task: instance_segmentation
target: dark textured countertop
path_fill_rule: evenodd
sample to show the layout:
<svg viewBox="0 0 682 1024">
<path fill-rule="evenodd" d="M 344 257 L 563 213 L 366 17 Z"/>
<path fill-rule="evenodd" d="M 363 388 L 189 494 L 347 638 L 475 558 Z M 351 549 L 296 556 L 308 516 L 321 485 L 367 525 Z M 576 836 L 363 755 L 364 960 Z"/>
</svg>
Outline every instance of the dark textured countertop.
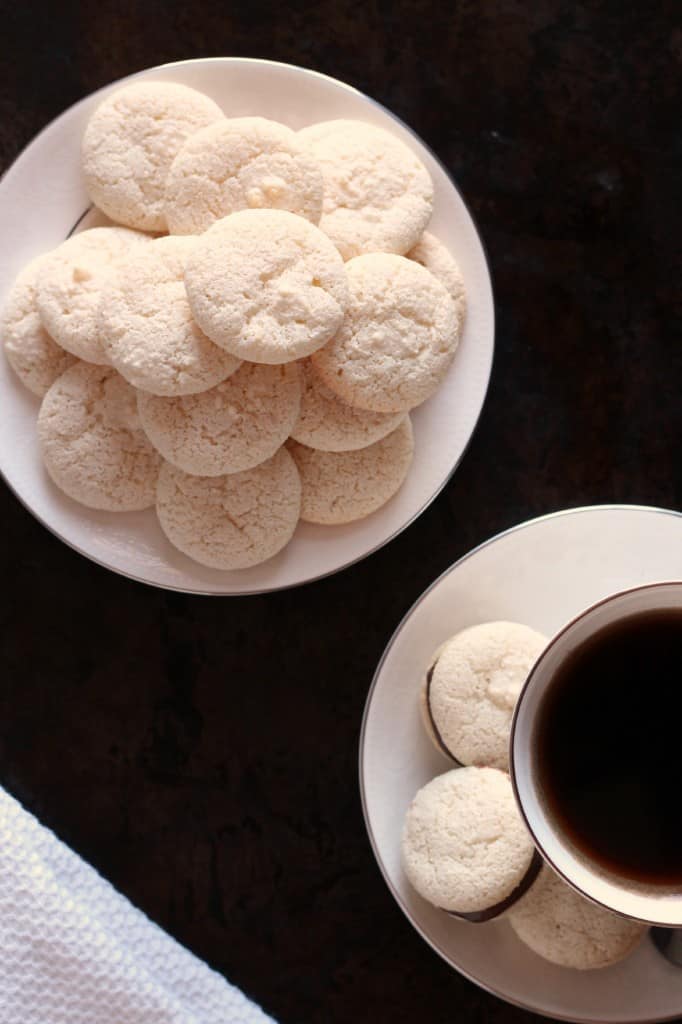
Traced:
<svg viewBox="0 0 682 1024">
<path fill-rule="evenodd" d="M 118 578 L 75 554 L 34 521 L 3 486 L 0 490 L 2 599 L 1 603 L 0 782 L 163 927 L 263 1004 L 283 1024 L 506 1022 L 534 1019 L 476 989 L 439 960 L 406 922 L 381 879 L 365 836 L 357 785 L 358 733 L 366 692 L 384 645 L 404 612 L 436 575 L 475 544 L 525 518 L 569 506 L 625 501 L 678 508 L 682 494 L 682 348 L 680 344 L 680 108 L 682 28 L 679 3 L 561 2 L 393 2 L 290 4 L 84 0 L 51 4 L 1 1 L 0 168 L 6 168 L 37 131 L 72 102 L 121 75 L 167 60 L 212 55 L 252 55 L 302 64 L 344 79 L 380 100 L 416 129 L 453 172 L 477 219 L 491 259 L 498 315 L 496 358 L 489 397 L 473 443 L 456 475 L 430 509 L 398 539 L 360 565 L 317 584 L 274 596 L 216 600 L 170 595 Z"/>
</svg>

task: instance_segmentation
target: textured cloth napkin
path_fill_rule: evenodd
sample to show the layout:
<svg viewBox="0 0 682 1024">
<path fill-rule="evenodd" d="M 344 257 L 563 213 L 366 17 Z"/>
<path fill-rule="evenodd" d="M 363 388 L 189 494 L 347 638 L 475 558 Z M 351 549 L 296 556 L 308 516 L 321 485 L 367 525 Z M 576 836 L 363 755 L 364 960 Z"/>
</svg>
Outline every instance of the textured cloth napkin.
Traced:
<svg viewBox="0 0 682 1024">
<path fill-rule="evenodd" d="M 239 991 L 164 933 L 0 788 L 0 1024 L 254 1024 L 273 1024 L 270 1018 Z"/>
</svg>

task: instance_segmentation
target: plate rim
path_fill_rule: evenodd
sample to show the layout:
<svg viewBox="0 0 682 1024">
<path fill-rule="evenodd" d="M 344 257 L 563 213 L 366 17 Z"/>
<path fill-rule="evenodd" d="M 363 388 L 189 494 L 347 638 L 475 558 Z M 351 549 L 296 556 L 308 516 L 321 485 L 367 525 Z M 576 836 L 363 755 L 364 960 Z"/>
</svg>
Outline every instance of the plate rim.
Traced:
<svg viewBox="0 0 682 1024">
<path fill-rule="evenodd" d="M 480 246 L 491 294 L 491 346 L 481 403 L 465 443 L 455 462 L 434 492 L 416 512 L 395 530 L 367 551 L 330 570 L 288 583 L 259 588 L 233 591 L 205 590 L 200 587 L 180 586 L 155 581 L 106 563 L 62 536 L 60 532 L 34 511 L 11 484 L 0 465 L 0 478 L 25 510 L 43 527 L 74 552 L 102 568 L 137 583 L 170 592 L 213 598 L 239 598 L 289 591 L 333 576 L 369 558 L 394 540 L 416 522 L 439 496 L 452 478 L 467 452 L 478 429 L 489 392 L 494 362 L 497 313 L 494 284 L 489 254 L 478 223 L 465 197 L 451 172 L 430 146 L 409 125 L 382 103 L 350 84 L 319 71 L 287 62 L 253 57 L 215 56 L 166 62 L 148 67 L 116 79 L 78 99 L 46 124 L 19 152 L 0 176 L 0 189 L 11 171 L 41 139 L 55 129 L 59 122 L 81 104 L 112 88 L 145 75 L 149 72 L 201 64 L 255 65 L 281 68 L 328 82 L 367 101 L 401 126 L 421 146 L 426 150 L 442 171 L 459 198 L 472 224 Z M 89 211 L 92 205 L 80 217 L 72 231 Z"/>
<path fill-rule="evenodd" d="M 607 503 L 566 508 L 543 514 L 505 528 L 470 549 L 437 576 L 420 594 L 403 616 L 387 642 L 376 668 L 365 701 L 359 737 L 358 762 L 359 785 L 363 818 L 373 855 L 384 882 L 398 907 L 411 926 L 435 953 L 452 969 L 482 990 L 500 1000 L 541 1017 L 549 1016 L 543 1010 L 508 995 L 453 962 L 447 954 L 423 929 L 412 917 L 388 875 L 372 829 L 365 788 L 364 771 L 366 729 L 374 693 L 385 662 L 399 635 L 416 610 L 440 583 L 461 565 L 482 550 L 511 534 L 534 526 L 548 520 L 587 513 L 616 511 L 657 513 L 682 519 L 682 512 L 658 506 L 622 503 Z M 565 1014 L 552 1014 L 550 1018 L 570 1024 L 615 1024 L 602 1018 L 573 1017 Z M 680 1019 L 681 1010 L 671 1015 L 638 1018 L 637 1024 L 662 1024 Z"/>
</svg>

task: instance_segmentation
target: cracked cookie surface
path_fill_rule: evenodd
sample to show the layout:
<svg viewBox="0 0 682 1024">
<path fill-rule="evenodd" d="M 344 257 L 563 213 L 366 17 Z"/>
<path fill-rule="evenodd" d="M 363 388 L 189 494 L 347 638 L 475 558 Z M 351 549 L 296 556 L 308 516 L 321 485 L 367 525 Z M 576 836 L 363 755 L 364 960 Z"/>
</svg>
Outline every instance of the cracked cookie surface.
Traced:
<svg viewBox="0 0 682 1024">
<path fill-rule="evenodd" d="M 302 490 L 301 518 L 305 521 L 329 525 L 348 523 L 365 517 L 384 505 L 398 490 L 404 481 L 412 461 L 414 450 L 414 439 L 410 420 L 407 415 L 397 428 L 384 438 L 362 449 L 343 452 L 318 451 L 290 440 L 288 446 L 297 464 L 301 476 Z"/>
<path fill-rule="evenodd" d="M 38 419 L 38 430 L 45 466 L 56 485 L 73 499 L 91 508 L 112 511 L 128 511 L 144 509 L 154 504 L 156 484 L 161 459 L 140 427 L 134 390 L 113 368 L 80 362 L 71 367 L 54 382 L 43 400 Z"/>
<path fill-rule="evenodd" d="M 184 284 L 185 265 L 196 244 L 194 237 L 169 236 L 155 240 L 142 251 L 131 253 L 121 261 L 104 286 L 99 305 L 99 331 L 108 359 L 131 384 L 153 394 L 171 396 L 199 393 L 215 386 L 237 370 L 241 361 L 215 345 L 201 330 L 192 317 Z"/>
<path fill-rule="evenodd" d="M 401 256 L 382 253 L 374 253 L 353 258 L 346 265 L 349 289 L 349 300 L 344 321 L 331 341 L 312 356 L 315 371 L 326 385 L 349 404 L 375 412 L 406 412 L 431 396 L 442 382 L 453 360 L 459 339 L 459 322 L 454 303 L 443 284 L 418 263 Z"/>
<path fill-rule="evenodd" d="M 321 451 L 338 452 L 357 450 L 366 447 L 385 436 L 397 427 L 404 413 L 376 413 L 350 406 L 326 386 L 314 371 L 311 360 L 307 359 L 301 362 L 303 374 L 303 391 L 299 417 L 291 432 L 292 438 L 302 444 Z"/>
<path fill-rule="evenodd" d="M 435 906 L 452 913 L 471 914 L 492 908 L 509 898 L 522 883 L 533 862 L 534 845 L 518 811 L 510 781 L 504 772 L 491 768 L 467 767 L 452 770 L 433 779 L 417 792 L 407 811 L 402 836 L 402 860 L 408 879 L 420 895 Z"/>
<path fill-rule="evenodd" d="M 240 358 L 271 364 L 283 363 L 309 355 L 332 337 L 342 322 L 348 299 L 348 288 L 343 260 L 326 235 L 304 218 L 280 210 L 244 210 L 218 221 L 201 237 L 187 265 L 185 280 L 190 306 L 199 325 L 214 342 Z"/>
<path fill-rule="evenodd" d="M 138 393 L 138 407 L 142 424 L 150 440 L 168 461 L 189 473 L 212 476 L 243 471 L 270 458 L 288 437 L 298 416 L 301 396 L 301 370 L 297 363 L 273 366 L 245 362 L 234 374 L 217 386 L 199 394 L 173 398 L 158 397 L 142 392 Z"/>
<path fill-rule="evenodd" d="M 207 96 L 186 86 L 171 82 L 145 81 L 131 84 L 107 96 L 90 117 L 82 140 L 82 166 L 87 190 L 94 203 L 108 216 L 117 222 L 148 231 L 166 230 L 164 211 L 164 192 L 167 175 L 174 158 L 190 135 L 223 116 L 222 110 Z"/>
<path fill-rule="evenodd" d="M 471 626 L 454 635 L 441 646 L 424 686 L 426 705 L 431 724 L 441 742 L 436 744 L 461 764 L 488 766 L 508 770 L 511 720 L 518 696 L 534 663 L 547 645 L 547 637 L 523 624 L 503 621 L 495 621 Z"/>
<path fill-rule="evenodd" d="M 157 513 L 162 529 L 172 544 L 191 558 L 206 566 L 224 570 L 246 568 L 271 558 L 287 544 L 293 535 L 299 518 L 301 487 L 295 463 L 285 448 L 281 448 L 272 458 L 250 470 L 218 477 L 200 477 L 187 474 L 168 463 L 164 463 L 159 478 L 157 493 Z"/>
<path fill-rule="evenodd" d="M 317 123 L 299 131 L 298 136 L 322 168 L 324 179 L 324 201 L 320 227 L 330 237 L 345 259 L 368 252 L 382 251 L 404 254 L 419 240 L 431 216 L 433 205 L 433 186 L 429 173 L 416 155 L 400 140 L 384 130 L 361 121 L 340 119 Z"/>
<path fill-rule="evenodd" d="M 44 325 L 53 338 L 65 349 L 81 359 L 101 365 L 109 362 L 99 330 L 98 315 L 101 290 L 118 262 L 139 245 L 152 243 L 151 236 L 123 227 L 113 226 L 92 228 L 72 236 L 43 258 L 38 273 L 37 307 Z"/>
<path fill-rule="evenodd" d="M 238 210 L 253 208 L 271 208 L 285 210 L 301 216 L 316 224 L 322 212 L 323 178 L 320 168 L 293 131 L 283 124 L 260 117 L 244 117 L 217 121 L 197 132 L 188 139 L 171 165 L 165 188 L 165 214 L 169 232 L 183 234 L 200 234 L 218 220 Z"/>
<path fill-rule="evenodd" d="M 446 246 L 430 232 L 424 232 L 418 243 L 406 254 L 407 258 L 419 263 L 429 271 L 443 284 L 454 301 L 458 316 L 459 329 L 461 333 L 466 315 L 467 302 L 464 281 L 458 264 Z"/>
<path fill-rule="evenodd" d="M 32 392 L 42 398 L 53 383 L 67 368 L 75 363 L 75 357 L 58 345 L 44 327 L 37 306 L 37 283 L 39 273 L 44 257 L 38 257 L 25 267 L 17 277 L 8 295 L 0 322 L 0 335 L 8 361 L 21 381 Z"/>
<path fill-rule="evenodd" d="M 544 867 L 539 878 L 532 888 L 510 911 L 508 921 L 520 939 L 541 957 L 561 966 L 581 970 L 604 968 L 623 959 L 636 947 L 647 928 L 644 924 L 625 918 L 589 901 L 574 890 L 548 867 Z"/>
</svg>

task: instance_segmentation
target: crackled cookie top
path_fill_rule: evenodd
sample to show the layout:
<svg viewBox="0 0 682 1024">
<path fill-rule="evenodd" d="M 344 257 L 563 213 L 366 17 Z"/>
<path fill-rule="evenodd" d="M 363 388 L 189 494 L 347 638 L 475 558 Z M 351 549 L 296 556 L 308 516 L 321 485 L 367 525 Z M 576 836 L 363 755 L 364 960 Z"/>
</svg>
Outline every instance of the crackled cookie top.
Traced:
<svg viewBox="0 0 682 1024">
<path fill-rule="evenodd" d="M 122 227 L 98 227 L 86 230 L 70 237 L 44 258 L 38 272 L 37 306 L 44 325 L 53 338 L 65 349 L 81 359 L 98 364 L 105 364 L 109 362 L 99 331 L 98 313 L 101 291 L 108 277 L 118 262 L 136 247 L 151 242 L 151 236 Z"/>
<path fill-rule="evenodd" d="M 328 234 L 345 259 L 369 252 L 382 251 L 404 254 L 417 243 L 430 219 L 433 207 L 433 186 L 428 172 L 417 156 L 400 140 L 384 130 L 360 121 L 339 119 L 317 123 L 297 133 L 321 167 L 324 175 L 324 202 L 320 227 Z"/>
<path fill-rule="evenodd" d="M 317 223 L 322 212 L 323 178 L 320 168 L 294 132 L 285 125 L 259 116 L 218 120 L 188 138 L 171 166 L 165 186 L 165 213 L 169 232 L 183 234 L 200 234 L 216 221 L 236 211 L 252 208 L 272 208 L 286 210 Z"/>
<path fill-rule="evenodd" d="M 520 939 L 541 957 L 561 966 L 581 970 L 602 968 L 620 961 L 630 953 L 638 943 L 646 930 L 646 926 L 616 914 L 587 900 L 569 886 L 552 870 L 545 866 L 535 886 L 509 911 L 509 922 Z"/>
<path fill-rule="evenodd" d="M 80 362 L 70 368 L 55 381 L 44 398 L 39 414 L 38 429 L 45 465 L 55 484 L 74 500 L 92 508 L 113 511 L 127 511 L 144 509 L 154 504 L 156 484 L 161 459 L 140 427 L 134 390 L 113 368 Z"/>
<path fill-rule="evenodd" d="M 109 94 L 95 110 L 88 122 L 82 142 L 82 165 L 87 190 L 94 203 L 114 221 L 147 231 L 162 231 L 166 229 L 164 210 L 164 192 L 167 175 L 174 158 L 190 135 L 223 116 L 221 109 L 207 96 L 184 85 L 161 81 L 139 81 Z"/>
<path fill-rule="evenodd" d="M 525 625 L 513 622 L 495 621 L 472 626 L 456 634 L 441 646 L 425 679 L 425 695 L 427 717 L 438 746 L 460 763 L 496 767 L 507 770 L 511 721 L 518 696 L 533 665 L 548 643 L 545 636 Z"/>
<path fill-rule="evenodd" d="M 37 279 L 44 257 L 39 257 L 25 267 L 17 277 L 8 295 L 0 322 L 0 335 L 8 361 L 24 385 L 35 394 L 42 397 L 57 378 L 75 362 L 75 357 L 66 351 L 52 339 L 44 327 L 37 308 Z"/>
<path fill-rule="evenodd" d="M 505 903 L 522 885 L 533 864 L 535 847 L 518 811 L 509 777 L 503 772 L 493 768 L 469 767 L 452 770 L 433 779 L 417 792 L 407 811 L 402 835 L 402 860 L 408 879 L 420 895 L 435 906 L 455 914 L 470 915 L 486 912 Z"/>
<path fill-rule="evenodd" d="M 212 476 L 242 471 L 270 458 L 288 437 L 299 412 L 301 393 L 301 371 L 297 363 L 275 366 L 244 363 L 232 376 L 217 386 L 200 394 L 173 398 L 159 397 L 141 392 L 138 397 L 138 406 L 143 427 L 151 441 L 167 460 L 189 473 Z"/>
<path fill-rule="evenodd" d="M 131 384 L 153 394 L 169 396 L 194 394 L 212 388 L 233 373 L 240 366 L 240 360 L 215 345 L 201 330 L 193 319 L 187 298 L 184 282 L 185 265 L 197 242 L 193 237 L 170 236 L 157 239 L 142 250 L 132 252 L 121 261 L 104 286 L 99 305 L 99 332 L 108 359 Z"/>
<path fill-rule="evenodd" d="M 272 458 L 252 469 L 219 477 L 201 477 L 188 474 L 165 462 L 159 477 L 157 496 L 157 513 L 162 528 L 172 544 L 199 563 L 218 569 L 237 569 L 249 567 L 271 558 L 289 542 L 298 522 L 300 506 L 300 482 L 294 461 L 285 449 L 281 448 Z"/>
<path fill-rule="evenodd" d="M 429 232 L 425 232 L 417 244 L 406 254 L 408 258 L 419 263 L 432 273 L 444 285 L 454 301 L 458 315 L 460 333 L 466 316 L 466 295 L 464 281 L 459 266 L 445 245 Z"/>
<path fill-rule="evenodd" d="M 291 441 L 288 446 L 297 464 L 301 476 L 302 488 L 301 518 L 306 521 L 329 525 L 347 523 L 367 516 L 385 504 L 398 490 L 404 481 L 412 461 L 414 450 L 413 432 L 409 417 L 405 416 L 399 426 L 384 438 L 362 449 L 342 452 L 333 452 L 316 450 Z"/>
<path fill-rule="evenodd" d="M 303 445 L 323 451 L 338 452 L 349 451 L 367 447 L 388 434 L 397 427 L 403 417 L 403 413 L 376 413 L 350 406 L 329 389 L 315 372 L 310 358 L 302 361 L 304 386 L 299 417 L 291 432 L 291 436 Z"/>
<path fill-rule="evenodd" d="M 240 358 L 271 364 L 284 363 L 308 355 L 326 343 L 341 325 L 348 298 L 345 267 L 337 250 L 320 230 L 302 217 L 281 210 L 244 210 L 218 221 L 201 237 L 188 261 L 185 278 L 190 305 L 198 324 L 214 342 Z"/>
<path fill-rule="evenodd" d="M 443 284 L 418 263 L 397 255 L 375 253 L 353 258 L 346 265 L 350 297 L 345 319 L 333 339 L 312 356 L 314 369 L 326 385 L 349 404 L 377 412 L 405 412 L 431 396 L 441 383 L 454 357 L 459 337 L 459 321 L 453 301 Z"/>
</svg>

